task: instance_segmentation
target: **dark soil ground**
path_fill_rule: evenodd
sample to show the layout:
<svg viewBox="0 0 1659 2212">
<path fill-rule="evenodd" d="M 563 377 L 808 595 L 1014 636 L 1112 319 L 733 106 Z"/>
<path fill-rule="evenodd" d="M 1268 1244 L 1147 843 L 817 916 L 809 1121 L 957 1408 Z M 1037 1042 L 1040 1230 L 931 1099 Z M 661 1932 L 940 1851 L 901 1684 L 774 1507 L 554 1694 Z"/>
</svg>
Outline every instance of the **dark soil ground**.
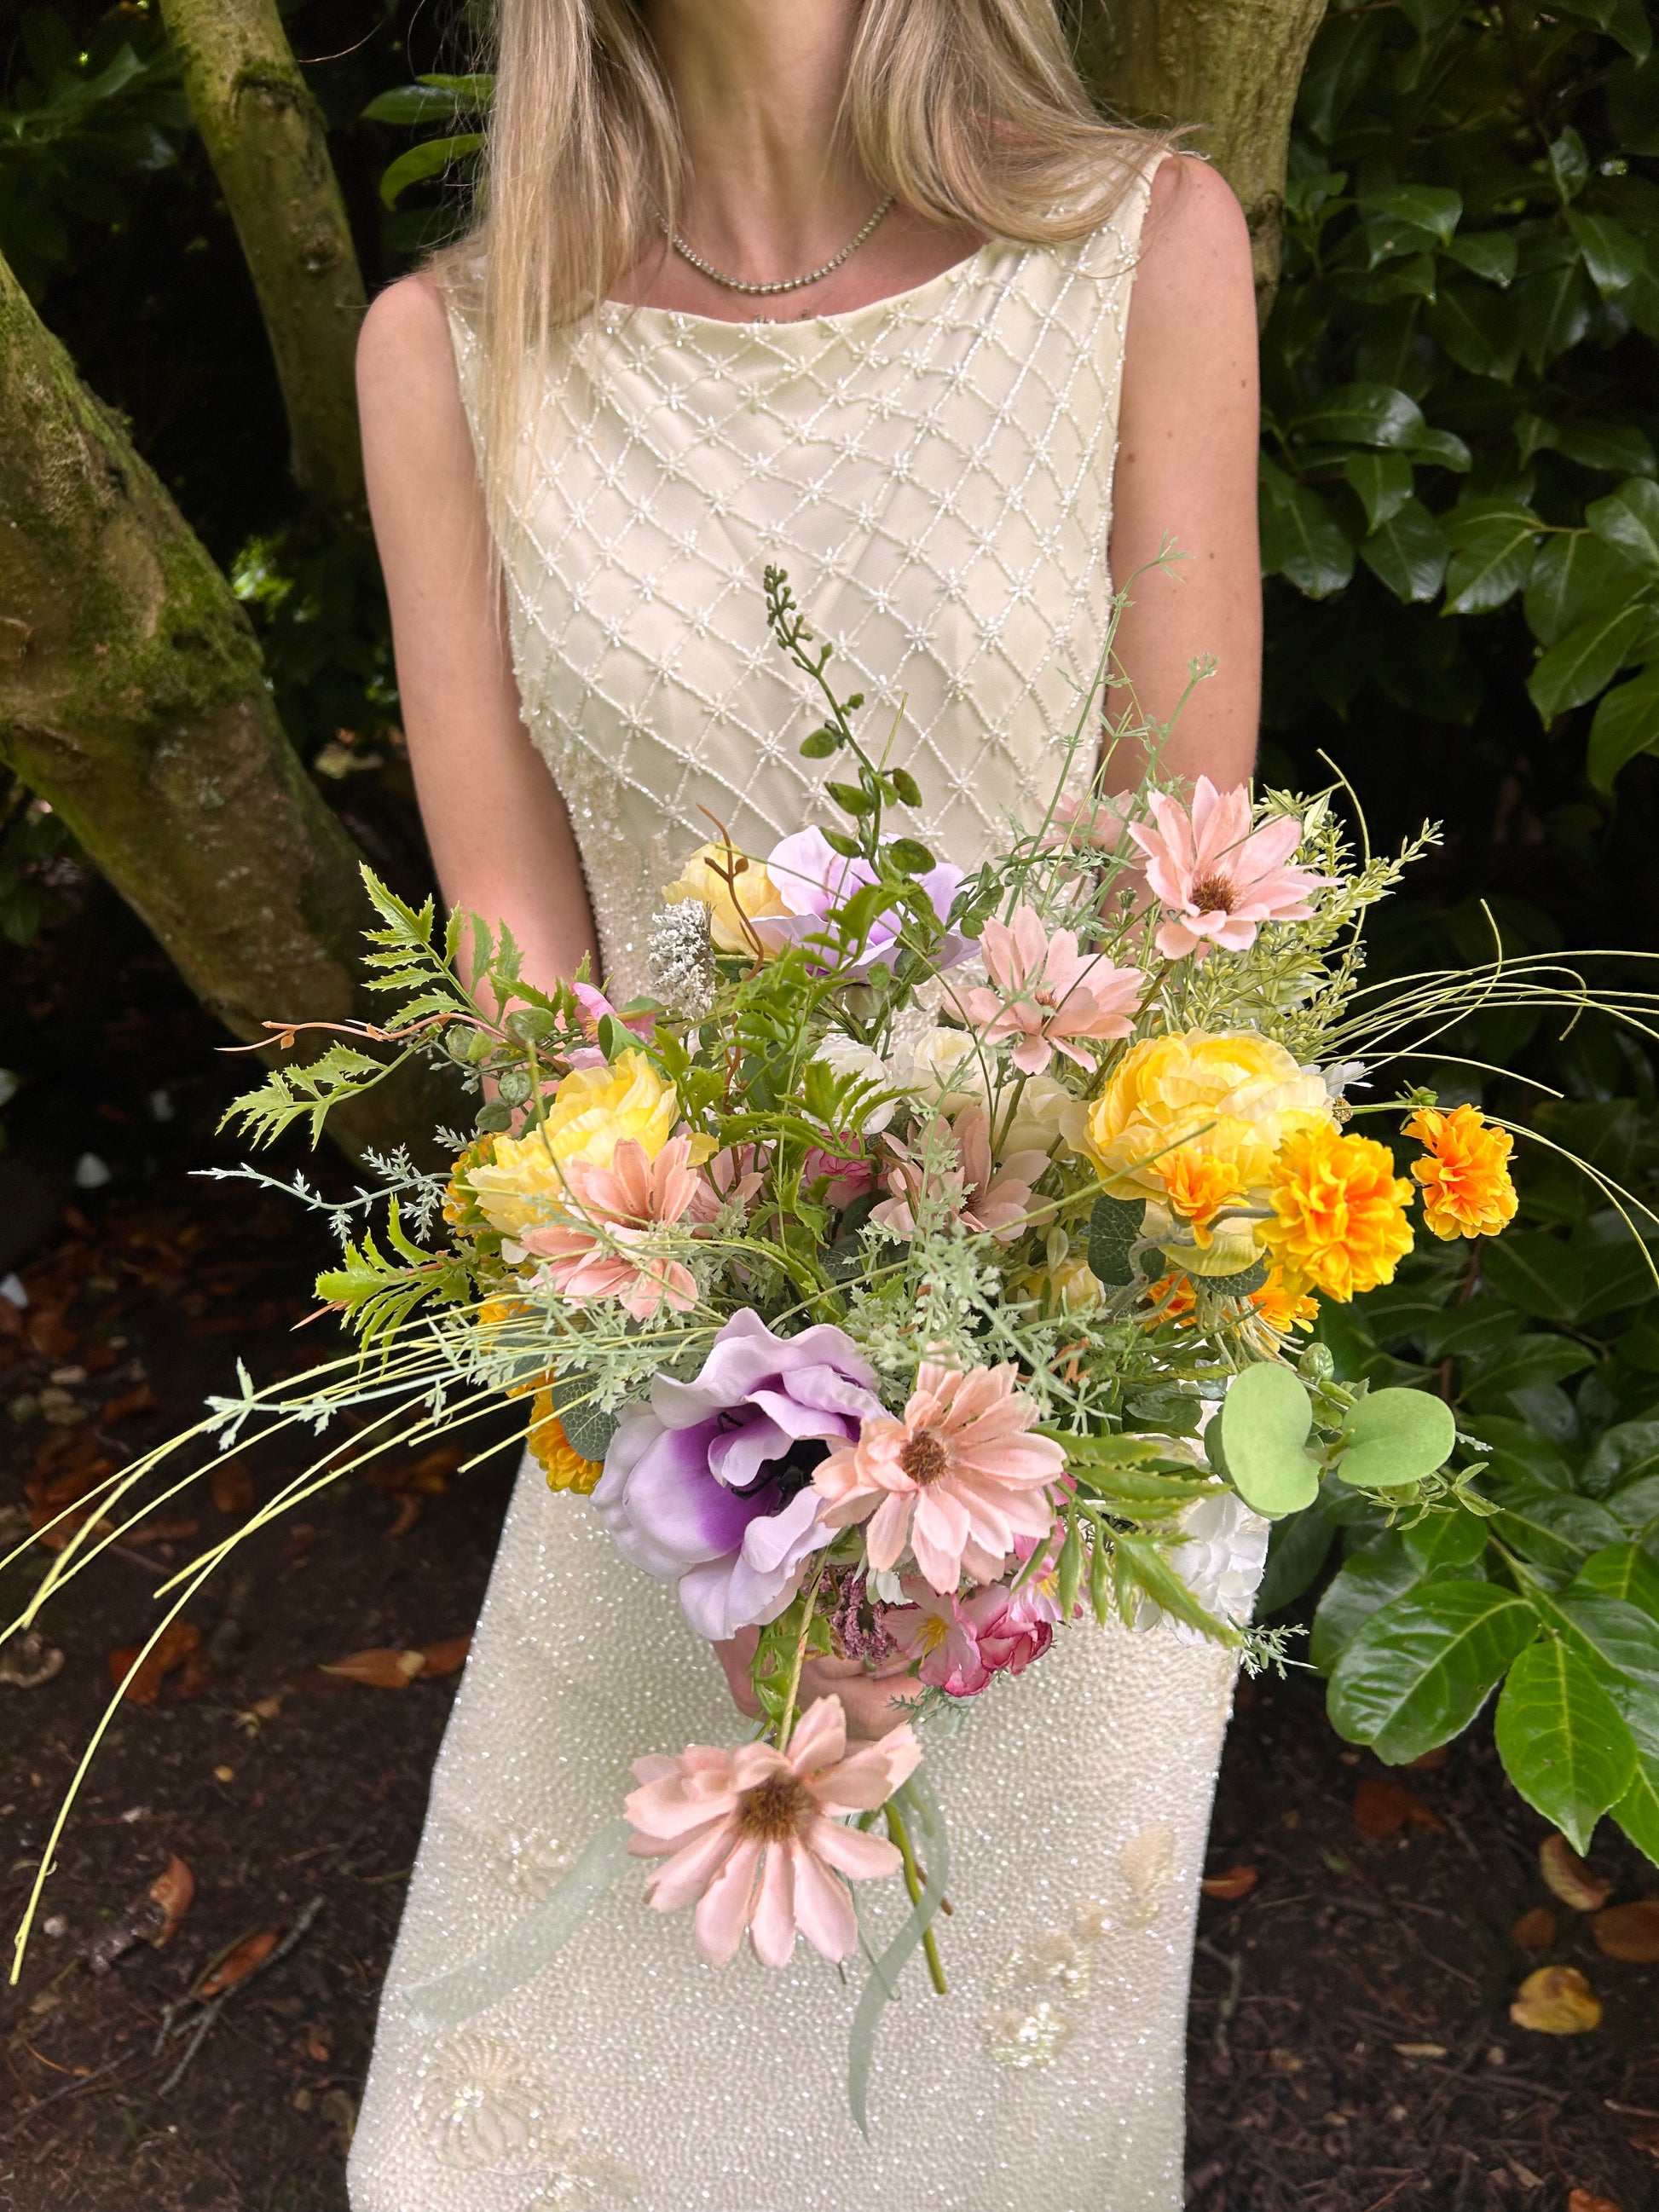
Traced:
<svg viewBox="0 0 1659 2212">
<path fill-rule="evenodd" d="M 198 1639 L 149 1705 L 123 1705 L 63 1844 L 17 1990 L 0 1998 L 0 2203 L 9 2212 L 343 2212 L 343 2158 L 453 1673 L 379 1689 L 319 1671 L 351 1652 L 453 1645 L 475 1619 L 512 1473 L 512 1452 L 461 1474 L 452 1453 L 388 1459 L 263 1533 L 184 1616 Z M 1222 1774 L 1210 1868 L 1223 1891 L 1205 1904 L 1192 2013 L 1189 2203 L 1211 2212 L 1636 2212 L 1659 2205 L 1659 1969 L 1604 1956 L 1588 1917 L 1551 1897 L 1539 1870 L 1543 1826 L 1513 1794 L 1478 1731 L 1433 1770 L 1393 1776 L 1332 1735 L 1315 1680 L 1299 1674 L 1244 1692 Z M 233 1156 L 210 1133 L 228 1082 L 209 1030 L 142 946 L 121 957 L 94 933 L 78 976 L 22 979 L 38 1064 L 10 1115 L 15 1147 L 0 1163 L 0 1269 L 20 1265 L 29 1307 L 0 1306 L 0 1551 L 97 1471 L 187 1422 L 241 1357 L 260 1376 L 322 1355 L 326 1324 L 294 1338 L 323 1247 L 295 1207 L 238 1183 L 192 1181 L 187 1168 Z M 109 1656 L 147 1631 L 158 1572 L 241 1524 L 283 1472 L 273 1454 L 162 1505 L 46 1620 L 46 1647 L 0 1654 L 0 1886 L 8 1929 L 22 1907 L 52 1815 L 109 1688 Z M 1605 2010 L 1586 2033 L 1548 2036 L 1515 2025 L 1509 2008 L 1525 1977 L 1547 1964 L 1577 1967 Z M 194 1899 L 161 1948 L 149 1892 L 176 1854 L 194 1877 Z M 1594 1867 L 1622 1900 L 1659 1893 L 1654 1872 L 1604 1836 Z M 88 1152 L 112 1171 L 97 1189 L 73 1180 Z M 9 1572 L 8 1618 L 36 1569 Z"/>
</svg>

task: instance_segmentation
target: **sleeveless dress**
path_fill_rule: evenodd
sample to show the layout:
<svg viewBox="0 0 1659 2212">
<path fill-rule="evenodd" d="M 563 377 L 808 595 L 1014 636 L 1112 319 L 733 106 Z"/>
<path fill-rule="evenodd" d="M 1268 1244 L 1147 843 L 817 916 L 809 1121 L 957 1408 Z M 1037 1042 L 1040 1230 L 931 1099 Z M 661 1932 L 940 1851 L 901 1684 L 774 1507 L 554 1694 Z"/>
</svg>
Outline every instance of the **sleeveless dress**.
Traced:
<svg viewBox="0 0 1659 2212">
<path fill-rule="evenodd" d="M 936 1997 L 915 1959 L 877 2036 L 867 2142 L 851 2120 L 846 2091 L 848 2027 L 866 1968 L 835 1969 L 802 1945 L 787 1970 L 699 1965 L 687 1917 L 646 1910 L 637 1873 L 623 1875 L 549 1965 L 460 2027 L 426 2028 L 404 1996 L 513 1929 L 620 1807 L 635 1755 L 742 1737 L 716 1662 L 683 1619 L 674 1589 L 625 1563 L 583 1498 L 550 1493 L 526 1463 L 438 1767 L 349 2172 L 353 2212 L 523 2212 L 553 2206 L 716 2212 L 1176 2212 L 1182 2196 L 1184 2021 L 1198 1878 L 1234 1672 L 1228 1655 L 1171 1632 L 1077 1625 L 1028 1674 L 975 1701 L 957 1734 L 929 1730 L 927 1770 L 949 1823 L 951 1917 L 937 1923 L 951 1993 Z M 544 418 L 526 439 L 504 556 L 516 668 L 528 725 L 570 805 L 609 976 L 621 996 L 640 987 L 651 909 L 714 816 L 749 851 L 827 815 L 796 746 L 811 723 L 801 690 L 765 630 L 760 574 L 778 562 L 877 729 L 922 787 L 922 838 L 969 869 L 1000 842 L 1007 817 L 1040 818 L 1099 651 L 1109 586 L 1104 567 L 1127 310 L 1150 169 L 1101 231 L 1059 251 L 992 246 L 915 290 L 839 316 L 743 325 L 653 309 L 605 308 L 560 349 Z M 464 393 L 476 398 L 474 347 L 456 328 Z"/>
</svg>

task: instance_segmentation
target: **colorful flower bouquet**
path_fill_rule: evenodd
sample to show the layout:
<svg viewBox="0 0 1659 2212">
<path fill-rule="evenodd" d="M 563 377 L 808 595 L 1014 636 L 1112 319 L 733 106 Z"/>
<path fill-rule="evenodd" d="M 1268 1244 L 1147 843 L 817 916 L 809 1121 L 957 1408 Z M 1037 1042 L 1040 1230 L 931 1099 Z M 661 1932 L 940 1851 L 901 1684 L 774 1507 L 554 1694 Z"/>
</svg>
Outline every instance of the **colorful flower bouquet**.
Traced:
<svg viewBox="0 0 1659 2212">
<path fill-rule="evenodd" d="M 1335 1488 L 1391 1523 L 1484 1516 L 1479 1445 L 1430 1391 L 1340 1381 L 1316 1329 L 1321 1308 L 1389 1282 L 1421 1223 L 1437 1239 L 1494 1236 L 1515 1213 L 1508 1130 L 1419 1090 L 1365 1099 L 1380 1068 L 1475 1001 L 1555 988 L 1494 967 L 1380 989 L 1363 981 L 1359 922 L 1413 855 L 1355 861 L 1328 800 L 1173 788 L 1154 767 L 1136 794 L 1112 797 L 1073 763 L 1100 727 L 1098 692 L 1083 705 L 1045 818 L 972 873 L 887 824 L 922 797 L 911 775 L 866 750 L 781 573 L 768 573 L 769 623 L 825 710 L 801 750 L 842 770 L 823 787 L 843 825 L 800 830 L 760 855 L 715 836 L 665 889 L 650 950 L 650 995 L 615 1006 L 587 975 L 544 990 L 525 980 L 511 934 L 458 915 L 445 932 L 373 881 L 376 984 L 399 1003 L 383 1029 L 355 1028 L 309 1066 L 273 1073 L 234 1110 L 260 1140 L 368 1087 L 413 1053 L 445 1054 L 480 1099 L 447 1177 L 381 1160 L 382 1190 L 336 1207 L 343 1255 L 318 1287 L 357 1332 L 358 1350 L 313 1375 L 214 1401 L 200 1431 L 221 1443 L 367 1408 L 356 1443 L 291 1481 L 254 1526 L 386 1448 L 459 1429 L 507 1396 L 529 1400 L 528 1444 L 554 1490 L 580 1492 L 639 1571 L 675 1581 L 686 1619 L 751 1695 L 759 1729 L 735 1748 L 641 1747 L 624 1818 L 658 1911 L 691 1907 L 701 1955 L 787 1962 L 799 1936 L 834 1961 L 860 1948 L 855 1884 L 902 1875 L 915 1906 L 896 1953 L 933 1944 L 944 1840 L 918 1768 L 931 1715 L 994 1693 L 1091 1620 L 1215 1640 L 1253 1666 L 1283 1662 L 1282 1635 L 1249 1625 L 1270 1524 Z M 888 1734 L 853 1744 L 839 1696 L 800 1706 L 804 1669 L 822 1659 L 855 1662 L 905 1709 Z M 70 1536 L 35 1603 L 118 1528 L 107 1518 Z M 90 1501 L 107 1516 L 171 1445 Z M 175 1613 L 227 1547 L 179 1577 Z M 1412 1147 L 1405 1175 L 1365 1120 Z M 383 1231 L 354 1217 L 384 1202 Z"/>
</svg>

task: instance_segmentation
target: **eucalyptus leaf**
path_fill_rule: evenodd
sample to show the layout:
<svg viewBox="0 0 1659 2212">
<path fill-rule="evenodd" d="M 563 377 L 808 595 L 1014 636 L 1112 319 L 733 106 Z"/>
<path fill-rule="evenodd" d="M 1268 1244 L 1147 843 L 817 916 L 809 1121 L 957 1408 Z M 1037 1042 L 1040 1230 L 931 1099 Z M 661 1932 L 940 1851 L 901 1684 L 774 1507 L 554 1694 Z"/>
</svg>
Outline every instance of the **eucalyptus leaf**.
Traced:
<svg viewBox="0 0 1659 2212">
<path fill-rule="evenodd" d="M 1344 1434 L 1348 1441 L 1334 1471 L 1349 1486 L 1381 1488 L 1408 1487 L 1423 1480 L 1443 1465 L 1456 1443 L 1456 1423 L 1449 1407 L 1442 1398 L 1424 1392 L 1396 1388 L 1370 1392 L 1356 1401 L 1345 1419 Z"/>
<path fill-rule="evenodd" d="M 1305 1386 L 1291 1370 L 1273 1361 L 1249 1366 L 1231 1382 L 1219 1419 L 1228 1474 L 1246 1504 L 1271 1521 L 1306 1508 L 1319 1493 L 1318 1465 L 1303 1447 L 1312 1425 L 1312 1407 Z"/>
</svg>

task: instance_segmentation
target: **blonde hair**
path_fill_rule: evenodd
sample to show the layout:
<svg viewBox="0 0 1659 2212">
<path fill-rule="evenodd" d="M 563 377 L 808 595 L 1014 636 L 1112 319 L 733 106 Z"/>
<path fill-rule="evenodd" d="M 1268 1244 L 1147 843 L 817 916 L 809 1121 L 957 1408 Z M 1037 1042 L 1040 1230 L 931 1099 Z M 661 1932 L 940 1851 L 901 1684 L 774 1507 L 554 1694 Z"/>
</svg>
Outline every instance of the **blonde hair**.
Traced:
<svg viewBox="0 0 1659 2212">
<path fill-rule="evenodd" d="M 674 101 L 637 0 L 496 0 L 496 90 L 471 229 L 434 259 L 438 280 L 471 321 L 483 348 L 480 428 L 491 507 L 505 494 L 507 462 L 529 413 L 554 332 L 585 319 L 676 221 L 683 189 L 684 149 Z M 1114 210 L 1159 137 L 1106 122 L 1090 102 L 1051 0 L 863 0 L 840 124 L 878 190 L 929 220 L 1030 245 L 1057 245 L 1094 231 Z"/>
</svg>

